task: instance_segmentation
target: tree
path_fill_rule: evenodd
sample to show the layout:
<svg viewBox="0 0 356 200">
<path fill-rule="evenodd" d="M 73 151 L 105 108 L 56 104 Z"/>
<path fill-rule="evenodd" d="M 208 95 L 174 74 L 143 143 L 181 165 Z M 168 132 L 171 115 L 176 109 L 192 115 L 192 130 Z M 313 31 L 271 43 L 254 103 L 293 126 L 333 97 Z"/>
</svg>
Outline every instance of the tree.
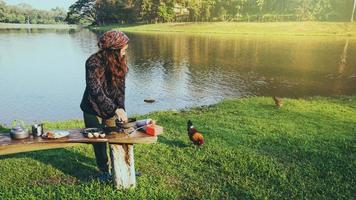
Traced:
<svg viewBox="0 0 356 200">
<path fill-rule="evenodd" d="M 173 8 L 174 4 L 171 2 L 165 3 L 163 2 L 159 5 L 158 10 L 158 16 L 160 17 L 160 21 L 165 22 L 171 22 L 173 19 L 174 15 Z"/>
<path fill-rule="evenodd" d="M 299 0 L 299 5 L 296 10 L 296 15 L 297 13 L 298 18 L 300 21 L 313 20 L 314 18 L 312 11 L 312 2 L 309 0 Z"/>
<path fill-rule="evenodd" d="M 256 0 L 257 5 L 260 11 L 262 11 L 264 6 L 265 0 Z"/>
<path fill-rule="evenodd" d="M 210 21 L 212 16 L 212 11 L 214 7 L 215 3 L 215 1 L 213 0 L 206 0 L 202 2 L 201 15 L 202 21 Z"/>
<path fill-rule="evenodd" d="M 0 22 L 3 21 L 4 21 L 6 13 L 6 6 L 5 2 L 4 2 L 1 0 L 0 1 Z"/>
<path fill-rule="evenodd" d="M 6 5 L 4 1 L 0 0 L 0 22 L 11 23 L 35 23 L 35 24 L 39 23 L 43 24 L 56 23 L 63 23 L 64 18 L 66 14 L 65 10 L 62 8 L 58 8 L 50 10 L 52 11 L 34 9 L 31 5 L 23 3 L 16 5 Z"/>
<path fill-rule="evenodd" d="M 69 23 L 77 23 L 81 20 L 85 20 L 90 22 L 94 24 L 101 24 L 101 22 L 97 19 L 96 12 L 95 3 L 96 5 L 96 0 L 79 0 L 69 7 L 69 11 L 67 14 L 66 21 Z"/>
<path fill-rule="evenodd" d="M 117 23 L 119 22 L 124 23 L 133 22 L 135 17 L 134 14 L 134 4 L 133 2 L 128 0 L 124 1 L 120 0 L 103 0 L 99 1 L 97 0 L 96 3 L 95 7 L 97 14 L 97 19 L 103 23 Z"/>
<path fill-rule="evenodd" d="M 141 21 L 144 22 L 149 23 L 151 19 L 150 18 L 150 14 L 152 10 L 152 1 L 148 0 L 136 0 L 134 6 L 134 10 L 136 18 L 137 21 Z"/>
<path fill-rule="evenodd" d="M 66 16 L 66 12 L 64 8 L 57 7 L 52 9 L 51 10 L 52 17 L 56 22 L 60 22 L 65 20 Z"/>
<path fill-rule="evenodd" d="M 139 22 L 152 23 L 161 22 L 184 21 L 241 21 L 245 20 L 250 21 L 258 21 L 262 19 L 267 21 L 316 20 L 327 20 L 350 21 L 350 12 L 345 12 L 353 2 L 354 5 L 352 13 L 351 21 L 353 21 L 356 5 L 356 0 L 259 0 L 77 0 L 70 8 L 66 20 L 70 23 L 77 23 L 81 21 L 86 21 L 94 24 L 113 23 L 122 23 Z"/>
</svg>

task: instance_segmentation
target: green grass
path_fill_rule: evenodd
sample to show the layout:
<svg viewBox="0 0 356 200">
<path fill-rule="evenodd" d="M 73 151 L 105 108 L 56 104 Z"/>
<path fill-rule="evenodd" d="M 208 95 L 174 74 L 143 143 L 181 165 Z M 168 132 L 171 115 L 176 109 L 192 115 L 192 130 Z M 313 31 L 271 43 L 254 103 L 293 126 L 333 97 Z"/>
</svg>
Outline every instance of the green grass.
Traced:
<svg viewBox="0 0 356 200">
<path fill-rule="evenodd" d="M 356 37 L 356 23 L 318 22 L 280 22 L 258 23 L 234 22 L 215 22 L 213 23 L 172 23 L 150 24 L 117 25 L 111 25 L 96 27 L 92 27 L 92 29 L 104 31 L 115 29 L 119 29 L 128 32 L 173 32 L 188 33 L 211 34 L 224 34 L 247 35 L 264 35 L 268 36 L 272 35 L 283 36 L 349 36 Z"/>
<path fill-rule="evenodd" d="M 224 101 L 215 105 L 178 111 L 154 112 L 141 118 L 152 117 L 165 127 L 164 135 L 160 136 L 158 143 L 150 145 L 135 145 L 135 166 L 144 174 L 137 178 L 137 189 L 125 191 L 116 190 L 109 184 L 100 184 L 92 178 L 97 172 L 93 153 L 90 145 L 81 145 L 71 148 L 24 153 L 14 155 L 0 156 L 0 199 L 167 199 L 354 199 L 356 191 L 355 187 L 356 163 L 355 157 L 356 137 L 356 96 L 349 97 L 294 99 L 284 99 L 284 107 L 278 109 L 274 108 L 272 98 L 258 97 Z M 206 143 L 201 149 L 191 146 L 186 133 L 186 123 L 188 119 L 192 119 L 196 126 L 205 135 Z M 46 123 L 47 128 L 65 128 L 84 127 L 81 120 L 74 121 Z"/>
</svg>

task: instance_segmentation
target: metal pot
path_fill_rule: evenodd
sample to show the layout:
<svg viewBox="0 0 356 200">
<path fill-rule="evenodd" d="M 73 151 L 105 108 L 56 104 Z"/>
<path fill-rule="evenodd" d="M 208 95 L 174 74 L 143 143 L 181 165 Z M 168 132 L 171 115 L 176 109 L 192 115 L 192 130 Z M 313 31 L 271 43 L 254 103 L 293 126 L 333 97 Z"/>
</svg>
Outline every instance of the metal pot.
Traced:
<svg viewBox="0 0 356 200">
<path fill-rule="evenodd" d="M 124 129 L 128 129 L 135 126 L 136 124 L 136 118 L 128 118 L 128 122 L 127 123 L 123 123 L 122 126 Z"/>
<path fill-rule="evenodd" d="M 12 139 L 25 139 L 30 137 L 29 132 L 22 127 L 18 125 L 18 126 L 13 127 L 10 132 L 10 135 Z"/>
<path fill-rule="evenodd" d="M 134 126 L 136 121 L 136 118 L 128 118 L 128 122 L 119 121 L 118 119 L 115 120 L 116 126 L 117 127 L 123 129 L 121 128 L 125 129 L 130 128 Z"/>
</svg>

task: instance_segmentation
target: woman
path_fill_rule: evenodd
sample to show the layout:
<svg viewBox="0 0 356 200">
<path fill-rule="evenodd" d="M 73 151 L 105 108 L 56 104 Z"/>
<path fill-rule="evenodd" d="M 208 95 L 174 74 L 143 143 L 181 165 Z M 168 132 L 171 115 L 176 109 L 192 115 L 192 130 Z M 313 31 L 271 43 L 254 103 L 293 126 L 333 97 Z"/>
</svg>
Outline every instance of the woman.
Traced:
<svg viewBox="0 0 356 200">
<path fill-rule="evenodd" d="M 108 31 L 101 36 L 98 43 L 99 51 L 88 58 L 86 62 L 86 86 L 81 104 L 80 106 L 83 112 L 85 125 L 86 128 L 99 128 L 105 126 L 115 127 L 115 119 L 123 121 L 127 121 L 127 118 L 125 110 L 125 76 L 128 71 L 125 55 L 128 45 L 129 39 L 122 31 Z M 102 181 L 110 179 L 109 166 L 109 162 L 107 152 L 107 143 L 94 143 L 93 145 L 97 164 L 100 171 L 99 178 Z"/>
</svg>

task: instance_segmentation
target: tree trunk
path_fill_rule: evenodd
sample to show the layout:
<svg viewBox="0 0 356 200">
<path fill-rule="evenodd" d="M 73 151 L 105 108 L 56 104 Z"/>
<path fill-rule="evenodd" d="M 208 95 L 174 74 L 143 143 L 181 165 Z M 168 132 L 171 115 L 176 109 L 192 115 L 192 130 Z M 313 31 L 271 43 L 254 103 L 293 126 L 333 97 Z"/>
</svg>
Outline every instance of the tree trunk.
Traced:
<svg viewBox="0 0 356 200">
<path fill-rule="evenodd" d="M 125 189 L 134 188 L 136 185 L 136 177 L 134 163 L 134 158 L 133 145 L 131 144 L 110 144 L 110 153 L 112 165 L 112 171 L 114 184 L 118 190 L 123 188 Z"/>
<path fill-rule="evenodd" d="M 356 0 L 354 0 L 354 4 L 351 18 L 351 22 L 354 22 L 354 16 L 356 5 Z"/>
</svg>

